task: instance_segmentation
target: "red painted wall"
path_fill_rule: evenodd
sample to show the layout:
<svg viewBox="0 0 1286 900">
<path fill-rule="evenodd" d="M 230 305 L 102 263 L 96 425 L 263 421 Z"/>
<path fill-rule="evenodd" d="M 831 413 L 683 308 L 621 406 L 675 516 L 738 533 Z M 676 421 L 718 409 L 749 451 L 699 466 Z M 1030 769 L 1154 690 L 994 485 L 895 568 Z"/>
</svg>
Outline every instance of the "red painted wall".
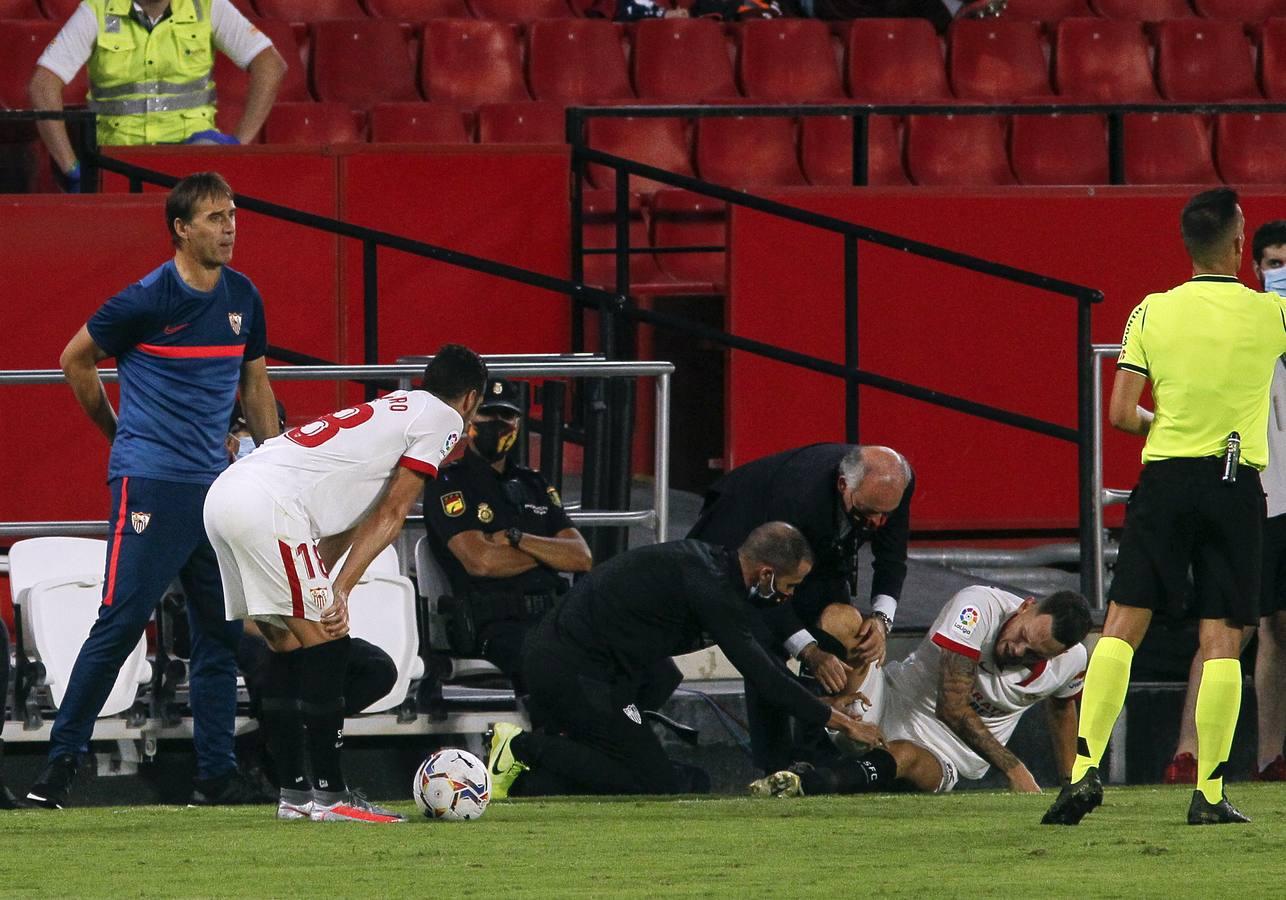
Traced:
<svg viewBox="0 0 1286 900">
<path fill-rule="evenodd" d="M 827 214 L 1100 289 L 1106 297 L 1094 310 L 1094 342 L 1117 343 L 1130 309 L 1148 292 L 1164 290 L 1186 279 L 1191 271 L 1178 236 L 1178 216 L 1189 190 L 1096 189 L 929 191 L 925 190 L 784 191 L 774 197 Z M 1068 299 L 863 242 L 859 250 L 860 365 L 870 371 L 1076 427 L 1075 304 Z M 895 446 L 906 453 L 919 474 L 915 526 L 919 529 L 1075 526 L 1077 473 L 1074 445 L 864 387 L 861 391 L 861 440 Z M 843 362 L 842 250 L 840 237 L 738 209 L 731 218 L 729 327 L 733 332 Z M 735 352 L 730 361 L 728 445 L 732 465 L 814 440 L 843 440 L 843 387 L 837 380 Z M 1106 429 L 1106 485 L 1130 488 L 1137 476 L 1141 440 Z M 1259 223 L 1286 215 L 1286 196 L 1263 190 L 1243 196 L 1248 236 Z M 1104 391 L 1110 390 L 1113 367 L 1107 366 Z"/>
</svg>

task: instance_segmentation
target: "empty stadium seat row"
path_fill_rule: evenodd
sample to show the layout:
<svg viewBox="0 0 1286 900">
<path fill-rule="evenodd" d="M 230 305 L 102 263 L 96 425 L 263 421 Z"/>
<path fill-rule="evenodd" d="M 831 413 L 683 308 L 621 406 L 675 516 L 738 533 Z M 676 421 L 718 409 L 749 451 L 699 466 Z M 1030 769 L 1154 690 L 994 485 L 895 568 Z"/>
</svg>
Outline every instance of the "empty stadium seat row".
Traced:
<svg viewBox="0 0 1286 900">
<path fill-rule="evenodd" d="M 1158 24 L 1155 49 L 1139 23 L 1076 18 L 1060 21 L 1050 46 L 1035 23 L 1013 20 L 965 20 L 953 26 L 948 56 L 928 23 L 916 19 L 861 20 L 852 24 L 845 49 L 835 43 L 824 23 L 811 20 L 752 21 L 738 27 L 735 53 L 720 25 L 708 20 L 651 20 L 639 23 L 628 46 L 617 26 L 598 20 L 541 20 L 521 33 L 509 24 L 488 21 L 439 19 L 420 27 L 379 20 L 331 21 L 311 25 L 303 42 L 289 24 L 264 20 L 259 23 L 291 65 L 280 100 L 320 99 L 365 106 L 378 102 L 426 99 L 464 106 L 532 98 L 570 104 L 635 101 L 696 103 L 741 96 L 761 102 L 814 102 L 850 98 L 866 102 L 1014 101 L 1056 97 L 1077 102 L 1205 102 L 1286 97 L 1286 19 L 1271 20 L 1258 29 L 1255 43 L 1238 24 L 1189 18 Z M 58 24 L 44 21 L 0 20 L 0 104 L 17 109 L 27 105 L 25 87 L 36 58 L 57 32 Z M 214 71 L 222 100 L 243 99 L 248 78 L 221 55 Z M 67 93 L 67 103 L 84 100 L 83 74 Z"/>
</svg>

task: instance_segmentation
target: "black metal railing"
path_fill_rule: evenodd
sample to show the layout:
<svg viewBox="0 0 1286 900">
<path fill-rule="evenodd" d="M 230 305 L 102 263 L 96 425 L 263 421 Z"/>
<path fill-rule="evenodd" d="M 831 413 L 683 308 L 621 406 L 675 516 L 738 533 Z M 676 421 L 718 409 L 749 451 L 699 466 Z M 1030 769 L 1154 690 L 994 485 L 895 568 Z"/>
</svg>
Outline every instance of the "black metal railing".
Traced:
<svg viewBox="0 0 1286 900">
<path fill-rule="evenodd" d="M 1003 107 L 828 105 L 784 106 L 644 106 L 576 107 L 567 109 L 566 138 L 572 149 L 572 279 L 580 281 L 584 273 L 583 188 L 591 162 L 614 170 L 614 247 L 601 250 L 615 255 L 615 296 L 627 305 L 612 315 L 682 331 L 716 344 L 845 380 L 844 418 L 846 442 L 860 442 L 859 387 L 870 387 L 1075 444 L 1078 464 L 1078 534 L 1082 553 L 1081 584 L 1087 595 L 1093 593 L 1092 565 L 1093 451 L 1090 424 L 1092 416 L 1092 305 L 1103 300 L 1099 290 L 897 235 L 593 149 L 587 143 L 589 118 L 652 118 L 852 116 L 854 131 L 853 172 L 855 186 L 865 183 L 869 115 L 1027 114 L 1070 113 L 1067 107 L 1048 104 Z M 864 241 L 1069 298 L 1076 302 L 1077 424 L 1075 428 L 866 371 L 859 367 L 858 286 L 859 245 Z M 842 364 L 742 337 L 630 304 L 630 259 L 634 253 L 655 252 L 655 248 L 629 246 L 629 178 L 639 177 L 833 233 L 843 237 L 845 358 Z M 720 252 L 722 247 L 668 247 L 667 252 Z M 1135 107 L 1077 107 L 1088 112 L 1111 111 L 1129 112 Z M 1175 111 L 1174 107 L 1145 107 L 1138 111 Z M 1120 134 L 1115 139 L 1116 153 L 1122 153 Z M 1114 127 L 1119 131 L 1123 120 L 1118 116 Z M 1265 104 L 1246 104 L 1251 111 Z"/>
</svg>

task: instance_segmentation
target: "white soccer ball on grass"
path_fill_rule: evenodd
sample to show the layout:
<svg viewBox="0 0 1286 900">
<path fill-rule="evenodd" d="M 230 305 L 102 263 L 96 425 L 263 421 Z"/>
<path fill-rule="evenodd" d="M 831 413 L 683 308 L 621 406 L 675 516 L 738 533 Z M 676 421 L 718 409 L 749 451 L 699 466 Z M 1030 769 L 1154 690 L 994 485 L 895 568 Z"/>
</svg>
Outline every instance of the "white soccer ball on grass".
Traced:
<svg viewBox="0 0 1286 900">
<path fill-rule="evenodd" d="M 453 748 L 445 748 L 430 755 L 416 770 L 413 785 L 413 799 L 426 818 L 452 821 L 472 820 L 480 817 L 489 803 L 491 788 L 491 779 L 485 764 L 474 755 L 464 750 Z"/>
</svg>

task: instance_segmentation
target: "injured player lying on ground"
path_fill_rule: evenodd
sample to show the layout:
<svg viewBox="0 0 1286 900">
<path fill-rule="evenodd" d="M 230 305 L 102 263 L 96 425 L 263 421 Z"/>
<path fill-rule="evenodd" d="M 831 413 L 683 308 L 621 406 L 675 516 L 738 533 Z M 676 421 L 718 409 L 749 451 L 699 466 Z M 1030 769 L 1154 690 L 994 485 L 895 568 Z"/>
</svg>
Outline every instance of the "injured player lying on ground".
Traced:
<svg viewBox="0 0 1286 900">
<path fill-rule="evenodd" d="M 852 671 L 846 692 L 830 701 L 863 721 L 878 723 L 885 739 L 883 746 L 862 747 L 845 738 L 834 738 L 834 749 L 757 780 L 750 785 L 752 795 L 781 797 L 907 789 L 930 792 L 949 792 L 960 778 L 979 780 L 993 764 L 1006 774 L 1012 791 L 1037 793 L 1040 789 L 1027 767 L 1005 746 L 1025 710 L 1045 699 L 1059 776 L 1067 778 L 1076 753 L 1076 698 L 1081 690 L 1088 653 L 1082 642 L 1092 624 L 1088 604 L 1080 594 L 1061 590 L 1037 602 L 992 587 L 974 586 L 960 591 L 945 605 L 922 642 L 906 660 Z M 849 605 L 832 605 L 825 610 L 818 625 L 847 648 L 853 644 L 862 616 Z"/>
</svg>

